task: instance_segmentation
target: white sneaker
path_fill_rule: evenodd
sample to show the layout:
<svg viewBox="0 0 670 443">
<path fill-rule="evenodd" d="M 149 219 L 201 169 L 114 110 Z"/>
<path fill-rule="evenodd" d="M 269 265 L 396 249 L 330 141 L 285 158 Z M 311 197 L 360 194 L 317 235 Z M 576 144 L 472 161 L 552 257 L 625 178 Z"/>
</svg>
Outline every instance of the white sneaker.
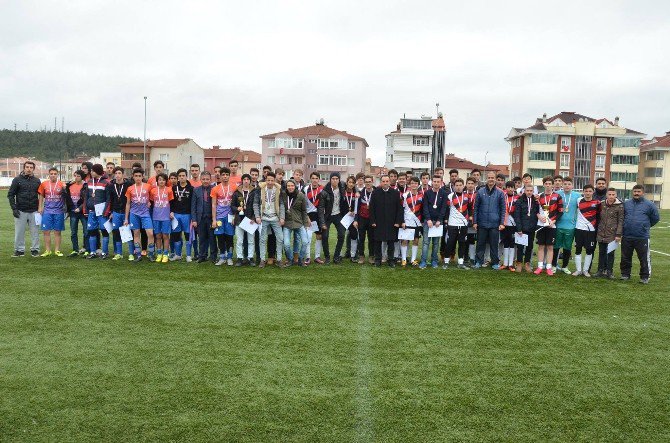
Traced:
<svg viewBox="0 0 670 443">
<path fill-rule="evenodd" d="M 187 256 L 186 258 L 186 262 L 188 263 L 192 262 L 192 258 L 191 256 Z"/>
<path fill-rule="evenodd" d="M 233 266 L 234 264 L 232 258 L 228 258 L 227 261 L 227 265 L 229 266 Z"/>
<path fill-rule="evenodd" d="M 591 274 L 587 271 L 585 271 L 581 274 L 584 276 L 588 278 L 592 277 L 591 276 Z"/>
<path fill-rule="evenodd" d="M 169 260 L 172 261 L 180 261 L 182 257 L 181 256 L 173 255 L 172 255 Z"/>
<path fill-rule="evenodd" d="M 223 259 L 219 259 L 215 264 L 215 266 L 220 266 L 226 263 L 227 262 Z"/>
<path fill-rule="evenodd" d="M 572 276 L 577 276 L 582 275 L 582 272 L 580 271 L 574 271 L 576 272 L 572 273 Z"/>
<path fill-rule="evenodd" d="M 571 270 L 570 272 L 569 268 L 565 267 L 567 268 L 562 268 L 563 272 L 568 275 L 571 275 Z"/>
</svg>

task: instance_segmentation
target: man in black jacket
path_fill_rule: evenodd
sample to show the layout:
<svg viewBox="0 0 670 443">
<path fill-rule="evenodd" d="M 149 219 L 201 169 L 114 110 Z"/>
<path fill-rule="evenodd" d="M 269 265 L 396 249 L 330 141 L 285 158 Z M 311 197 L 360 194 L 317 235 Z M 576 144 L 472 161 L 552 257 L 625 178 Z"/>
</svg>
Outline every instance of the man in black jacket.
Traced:
<svg viewBox="0 0 670 443">
<path fill-rule="evenodd" d="M 388 263 L 390 267 L 395 267 L 395 261 L 392 260 L 393 254 L 394 242 L 397 241 L 398 229 L 401 225 L 404 229 L 403 209 L 401 203 L 399 191 L 390 187 L 390 177 L 386 175 L 381 177 L 381 186 L 373 191 L 371 196 L 369 205 L 370 217 L 370 223 L 373 229 L 375 244 L 375 266 L 381 266 L 382 256 L 382 242 L 386 242 L 387 246 L 387 253 L 389 258 Z"/>
<path fill-rule="evenodd" d="M 31 239 L 31 255 L 36 258 L 39 254 L 40 241 L 39 236 L 39 227 L 36 223 L 35 216 L 39 206 L 38 191 L 41 182 L 38 178 L 34 176 L 35 163 L 31 161 L 26 161 L 23 166 L 23 172 L 18 176 L 13 179 L 8 193 L 8 197 L 15 221 L 15 237 L 14 241 L 15 251 L 12 257 L 20 257 L 25 255 L 25 235 L 26 225 L 29 227 Z"/>
<path fill-rule="evenodd" d="M 330 226 L 334 224 L 337 231 L 337 241 L 333 259 L 333 263 L 337 264 L 341 262 L 341 258 L 340 254 L 344 241 L 346 230 L 341 223 L 342 218 L 346 213 L 346 203 L 344 199 L 345 188 L 340 179 L 340 174 L 337 172 L 331 172 L 329 183 L 325 185 L 320 195 L 318 207 L 318 215 L 319 225 L 322 231 L 322 240 L 323 250 L 325 257 L 325 264 L 330 263 L 330 256 L 328 239 Z"/>
<path fill-rule="evenodd" d="M 516 200 L 513 215 L 515 221 L 516 235 L 520 237 L 524 235 L 528 235 L 527 246 L 517 244 L 517 260 L 515 268 L 515 272 L 521 272 L 523 266 L 528 273 L 532 272 L 531 263 L 533 248 L 533 244 L 538 221 L 538 217 L 541 208 L 539 202 L 534 196 L 535 188 L 531 183 L 524 185 L 524 193 Z"/>
<path fill-rule="evenodd" d="M 205 170 L 200 176 L 202 185 L 194 189 L 191 204 L 191 223 L 194 229 L 198 231 L 199 247 L 199 257 L 197 261 L 199 263 L 207 261 L 207 255 L 211 247 L 211 258 L 215 261 L 216 253 L 214 235 L 211 226 L 212 222 L 211 201 L 210 195 L 212 187 L 210 183 L 211 179 L 211 174 Z"/>
<path fill-rule="evenodd" d="M 74 179 L 67 184 L 65 188 L 67 213 L 70 219 L 71 242 L 73 250 L 69 256 L 74 257 L 81 255 L 85 255 L 88 249 L 87 234 L 87 221 L 84 212 L 83 204 L 84 202 L 83 196 L 87 193 L 86 185 L 83 179 L 87 175 L 81 170 L 76 170 L 73 175 Z M 82 227 L 84 243 L 82 249 L 79 248 L 78 229 L 80 223 Z"/>
<path fill-rule="evenodd" d="M 124 169 L 116 166 L 113 170 L 113 180 L 107 186 L 107 205 L 110 209 L 109 221 L 112 221 L 112 228 L 113 246 L 115 255 L 111 260 L 119 260 L 122 258 L 123 246 L 119 229 L 124 225 L 126 204 L 127 200 L 126 193 L 130 185 L 129 181 L 124 178 Z M 134 246 L 132 240 L 128 245 L 129 256 L 133 256 Z"/>
</svg>

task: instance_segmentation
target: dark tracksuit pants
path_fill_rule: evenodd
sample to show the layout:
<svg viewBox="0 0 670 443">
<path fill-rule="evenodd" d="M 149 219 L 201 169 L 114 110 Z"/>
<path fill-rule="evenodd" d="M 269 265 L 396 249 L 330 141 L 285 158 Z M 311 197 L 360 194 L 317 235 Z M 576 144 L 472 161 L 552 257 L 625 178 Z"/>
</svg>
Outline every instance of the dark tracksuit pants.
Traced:
<svg viewBox="0 0 670 443">
<path fill-rule="evenodd" d="M 631 272 L 633 251 L 635 251 L 640 262 L 640 278 L 643 279 L 649 278 L 651 273 L 651 268 L 649 244 L 649 239 L 623 237 L 621 244 L 621 259 L 620 268 L 622 276 L 630 276 Z"/>
</svg>

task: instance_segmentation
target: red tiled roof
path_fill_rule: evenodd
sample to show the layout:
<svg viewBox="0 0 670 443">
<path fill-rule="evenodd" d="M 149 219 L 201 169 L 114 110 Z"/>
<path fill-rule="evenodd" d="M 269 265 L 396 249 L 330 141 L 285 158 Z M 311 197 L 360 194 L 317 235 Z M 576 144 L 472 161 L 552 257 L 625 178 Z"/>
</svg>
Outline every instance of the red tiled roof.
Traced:
<svg viewBox="0 0 670 443">
<path fill-rule="evenodd" d="M 505 164 L 495 165 L 493 164 L 489 164 L 485 169 L 489 171 L 495 171 L 499 173 L 501 173 L 507 176 L 509 176 L 509 165 Z"/>
<path fill-rule="evenodd" d="M 451 154 L 447 154 L 445 157 L 444 170 L 455 169 L 484 169 L 484 166 L 474 163 L 466 159 L 457 157 Z"/>
<path fill-rule="evenodd" d="M 640 146 L 640 151 L 646 151 L 651 150 L 655 148 L 670 148 L 670 131 L 664 135 L 652 138 L 656 140 L 655 142 L 650 141 Z"/>
<path fill-rule="evenodd" d="M 560 113 L 548 118 L 546 122 L 550 123 L 557 118 L 559 118 L 565 123 L 569 125 L 574 122 L 576 122 L 582 119 L 593 122 L 596 120 L 593 118 L 570 111 L 562 111 Z"/>
<path fill-rule="evenodd" d="M 446 129 L 446 125 L 442 116 L 441 116 L 436 119 L 432 119 L 432 126 L 433 130 L 440 132 L 444 131 Z"/>
<path fill-rule="evenodd" d="M 184 138 L 186 139 L 167 139 L 147 140 L 146 145 L 148 147 L 173 148 L 185 143 L 192 139 Z M 139 142 L 134 142 L 119 144 L 118 146 L 122 148 L 127 147 L 144 147 L 143 141 L 137 141 Z"/>
<path fill-rule="evenodd" d="M 320 124 L 295 129 L 291 128 L 287 130 L 260 136 L 260 138 L 269 138 L 274 137 L 280 134 L 287 134 L 294 138 L 304 138 L 309 136 L 322 137 L 330 137 L 334 135 L 340 135 L 347 138 L 348 140 L 357 141 L 362 141 L 367 148 L 369 146 L 367 142 L 364 138 L 353 135 L 346 132 L 334 129 L 321 124 Z"/>
<path fill-rule="evenodd" d="M 248 155 L 247 162 L 261 163 L 261 154 L 255 151 L 251 150 L 244 150 L 238 147 L 232 148 L 226 148 L 222 149 L 217 147 L 217 148 L 204 149 L 205 158 L 223 158 L 233 160 L 244 161 L 244 155 Z"/>
</svg>

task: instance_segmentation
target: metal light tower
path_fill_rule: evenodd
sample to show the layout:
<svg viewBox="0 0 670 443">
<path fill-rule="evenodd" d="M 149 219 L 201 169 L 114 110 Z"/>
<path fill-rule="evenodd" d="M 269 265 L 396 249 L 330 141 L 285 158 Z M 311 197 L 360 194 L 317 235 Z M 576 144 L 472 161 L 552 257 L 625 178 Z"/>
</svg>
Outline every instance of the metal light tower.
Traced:
<svg viewBox="0 0 670 443">
<path fill-rule="evenodd" d="M 144 96 L 144 127 L 143 148 L 143 168 L 146 174 L 147 167 L 146 158 L 146 137 L 147 115 L 147 96 Z"/>
</svg>

